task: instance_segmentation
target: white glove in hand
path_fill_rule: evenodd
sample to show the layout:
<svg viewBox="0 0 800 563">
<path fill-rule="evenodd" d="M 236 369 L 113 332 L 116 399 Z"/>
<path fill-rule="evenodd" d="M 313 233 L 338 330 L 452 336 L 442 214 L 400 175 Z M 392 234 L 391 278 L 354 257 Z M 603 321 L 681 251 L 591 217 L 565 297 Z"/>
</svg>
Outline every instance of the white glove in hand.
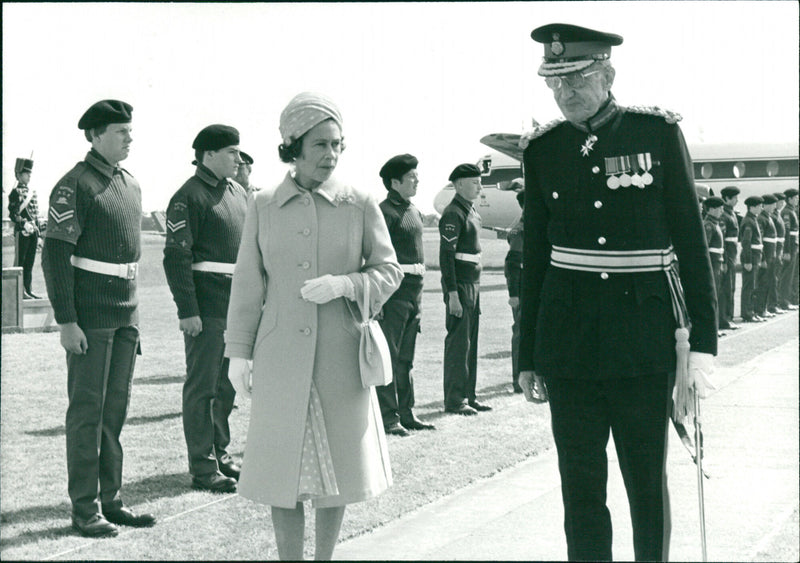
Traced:
<svg viewBox="0 0 800 563">
<path fill-rule="evenodd" d="M 713 354 L 689 351 L 688 366 L 690 384 L 694 385 L 700 398 L 706 398 L 708 391 L 716 389 L 716 386 L 710 376 L 714 373 Z"/>
<path fill-rule="evenodd" d="M 249 399 L 252 393 L 252 361 L 241 358 L 231 358 L 229 362 L 229 379 L 234 388 L 236 393 Z"/>
<path fill-rule="evenodd" d="M 307 301 L 319 304 L 323 304 L 340 297 L 347 297 L 352 300 L 355 292 L 353 283 L 348 276 L 340 275 L 335 276 L 328 274 L 323 276 L 306 281 L 301 289 L 301 296 Z"/>
</svg>

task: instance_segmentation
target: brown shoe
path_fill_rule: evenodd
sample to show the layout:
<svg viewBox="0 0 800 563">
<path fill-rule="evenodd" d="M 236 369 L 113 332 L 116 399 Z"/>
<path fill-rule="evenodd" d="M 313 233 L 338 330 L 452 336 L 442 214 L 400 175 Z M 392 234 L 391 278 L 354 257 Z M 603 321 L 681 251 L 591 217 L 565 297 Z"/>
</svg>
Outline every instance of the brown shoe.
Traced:
<svg viewBox="0 0 800 563">
<path fill-rule="evenodd" d="M 107 537 L 114 537 L 118 535 L 119 531 L 118 527 L 108 521 L 103 514 L 97 513 L 87 518 L 83 518 L 74 514 L 72 517 L 72 526 L 82 535 L 86 537 L 98 538 Z"/>
</svg>

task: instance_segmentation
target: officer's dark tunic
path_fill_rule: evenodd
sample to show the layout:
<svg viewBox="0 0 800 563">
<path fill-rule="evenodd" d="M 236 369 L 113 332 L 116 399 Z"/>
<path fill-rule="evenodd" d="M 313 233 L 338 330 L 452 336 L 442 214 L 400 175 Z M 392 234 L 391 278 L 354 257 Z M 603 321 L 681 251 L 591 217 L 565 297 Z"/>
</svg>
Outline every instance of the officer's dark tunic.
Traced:
<svg viewBox="0 0 800 563">
<path fill-rule="evenodd" d="M 477 369 L 477 353 L 480 309 L 479 288 L 481 263 L 456 258 L 456 254 L 478 256 L 481 250 L 480 241 L 481 220 L 470 201 L 457 194 L 444 210 L 439 223 L 440 241 L 439 258 L 446 313 L 446 326 L 447 332 L 444 349 L 444 407 L 449 410 L 456 409 L 461 405 L 475 400 Z M 461 318 L 449 314 L 449 295 L 450 291 L 457 291 L 463 310 Z"/>
<path fill-rule="evenodd" d="M 397 422 L 410 421 L 413 415 L 412 410 L 415 403 L 413 379 L 411 375 L 417 334 L 420 330 L 420 313 L 423 278 L 421 274 L 405 272 L 401 285 L 383 306 L 380 324 L 388 342 L 393 364 L 393 383 L 376 388 L 385 427 Z M 422 241 L 423 227 L 423 216 L 415 206 L 401 197 L 397 191 L 389 189 L 388 196 L 380 205 L 398 261 L 402 265 L 416 264 L 424 266 L 424 254 Z"/>
<path fill-rule="evenodd" d="M 141 191 L 138 183 L 128 172 L 117 166 L 112 167 L 98 152 L 91 150 L 84 162 L 80 162 L 57 183 L 51 194 L 48 222 L 42 257 L 42 264 L 49 297 L 57 324 L 77 323 L 87 337 L 88 351 L 84 354 L 67 353 L 69 404 L 66 417 L 68 488 L 75 514 L 86 519 L 99 511 L 120 508 L 122 504 L 120 493 L 123 457 L 119 436 L 126 417 L 136 354 L 139 346 L 137 280 L 96 273 L 73 267 L 69 259 L 73 255 L 111 264 L 134 264 L 140 259 Z"/>
<path fill-rule="evenodd" d="M 38 199 L 36 193 L 25 184 L 18 184 L 9 194 L 9 201 L 8 205 L 9 217 L 14 224 L 15 250 L 14 266 L 23 268 L 23 285 L 26 292 L 30 294 L 32 290 L 32 274 L 39 238 Z M 22 205 L 30 194 L 30 200 L 23 209 Z M 28 223 L 33 228 L 27 231 L 24 227 Z"/>
<path fill-rule="evenodd" d="M 204 476 L 218 471 L 218 462 L 231 463 L 226 449 L 230 441 L 228 418 L 233 407 L 235 391 L 228 377 L 229 360 L 224 357 L 224 335 L 232 278 L 230 274 L 192 270 L 192 263 L 207 262 L 235 264 L 243 226 L 247 200 L 246 190 L 232 180 L 219 180 L 206 166 L 198 165 L 196 172 L 172 197 L 167 212 L 167 233 L 163 260 L 166 277 L 181 319 L 199 316 L 204 330 L 195 337 L 184 334 L 187 369 L 187 377 L 183 390 L 183 425 L 189 456 L 190 473 L 195 476 Z"/>
<path fill-rule="evenodd" d="M 738 240 L 739 236 L 739 221 L 731 206 L 724 205 L 720 223 L 723 232 L 724 242 L 724 265 L 718 298 L 719 320 L 720 328 L 728 328 L 733 319 L 734 313 L 734 297 L 736 286 L 736 266 L 739 250 Z"/>
<path fill-rule="evenodd" d="M 762 261 L 761 266 L 758 270 L 754 298 L 754 310 L 756 315 L 765 316 L 767 309 L 767 301 L 771 283 L 775 276 L 775 265 L 777 241 L 777 233 L 775 225 L 770 214 L 766 210 L 762 210 L 757 219 L 758 224 L 761 231 L 763 247 Z"/>
<path fill-rule="evenodd" d="M 786 235 L 784 241 L 784 253 L 789 254 L 789 260 L 782 265 L 780 276 L 779 291 L 779 304 L 785 308 L 790 304 L 797 304 L 798 282 L 797 274 L 798 268 L 798 235 L 800 228 L 798 221 L 797 209 L 792 207 L 788 202 L 781 213 L 786 230 Z"/>
<path fill-rule="evenodd" d="M 720 225 L 720 219 L 711 215 L 706 215 L 703 221 L 706 239 L 709 251 L 709 256 L 711 263 L 716 295 L 719 296 L 721 287 L 722 277 L 722 267 L 724 259 L 724 237 Z"/>
<path fill-rule="evenodd" d="M 665 473 L 667 423 L 675 364 L 675 326 L 667 277 L 663 270 L 620 274 L 613 266 L 600 271 L 575 269 L 574 262 L 614 261 L 615 252 L 646 251 L 657 257 L 672 246 L 678 259 L 686 304 L 692 323 L 690 342 L 693 351 L 716 354 L 717 324 L 713 282 L 688 151 L 674 114 L 650 115 L 641 110 L 619 111 L 612 98 L 590 121 L 591 130 L 565 122 L 544 126 L 524 150 L 525 195 L 520 370 L 533 370 L 544 378 L 548 389 L 553 431 L 559 457 L 569 559 L 611 559 L 611 521 L 605 502 L 607 474 L 606 444 L 612 430 L 631 507 L 636 559 L 660 560 L 668 548 L 669 520 Z M 638 168 L 638 178 L 651 181 L 640 186 L 624 186 Z M 633 253 L 622 262 L 636 261 Z M 551 257 L 570 266 L 551 263 Z"/>
<path fill-rule="evenodd" d="M 763 248 L 762 235 L 755 215 L 748 211 L 741 223 L 739 232 L 740 234 L 742 274 L 742 289 L 740 299 L 741 303 L 740 310 L 741 315 L 744 320 L 752 320 L 754 315 L 754 296 L 757 285 L 757 274 L 762 262 L 762 254 Z M 745 266 L 752 266 L 749 271 Z"/>
</svg>

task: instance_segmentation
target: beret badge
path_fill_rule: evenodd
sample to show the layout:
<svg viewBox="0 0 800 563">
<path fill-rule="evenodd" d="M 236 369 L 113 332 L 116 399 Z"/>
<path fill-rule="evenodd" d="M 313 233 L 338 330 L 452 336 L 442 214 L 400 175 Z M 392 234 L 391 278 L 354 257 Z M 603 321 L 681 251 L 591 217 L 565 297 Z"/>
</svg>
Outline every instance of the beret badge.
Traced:
<svg viewBox="0 0 800 563">
<path fill-rule="evenodd" d="M 560 33 L 553 33 L 553 40 L 550 45 L 550 49 L 552 54 L 556 56 L 560 56 L 564 51 L 564 45 L 560 41 Z"/>
</svg>

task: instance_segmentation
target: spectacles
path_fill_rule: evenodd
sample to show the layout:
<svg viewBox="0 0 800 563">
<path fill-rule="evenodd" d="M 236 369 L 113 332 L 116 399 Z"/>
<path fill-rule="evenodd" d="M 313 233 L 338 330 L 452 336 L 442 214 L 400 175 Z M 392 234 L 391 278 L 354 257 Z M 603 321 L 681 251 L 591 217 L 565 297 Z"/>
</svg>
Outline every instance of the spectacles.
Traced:
<svg viewBox="0 0 800 563">
<path fill-rule="evenodd" d="M 579 89 L 585 86 L 587 82 L 586 78 L 589 76 L 600 73 L 600 69 L 586 73 L 577 72 L 561 76 L 550 76 L 545 78 L 546 85 L 551 89 L 555 91 L 560 89 L 565 85 L 573 89 Z"/>
</svg>

